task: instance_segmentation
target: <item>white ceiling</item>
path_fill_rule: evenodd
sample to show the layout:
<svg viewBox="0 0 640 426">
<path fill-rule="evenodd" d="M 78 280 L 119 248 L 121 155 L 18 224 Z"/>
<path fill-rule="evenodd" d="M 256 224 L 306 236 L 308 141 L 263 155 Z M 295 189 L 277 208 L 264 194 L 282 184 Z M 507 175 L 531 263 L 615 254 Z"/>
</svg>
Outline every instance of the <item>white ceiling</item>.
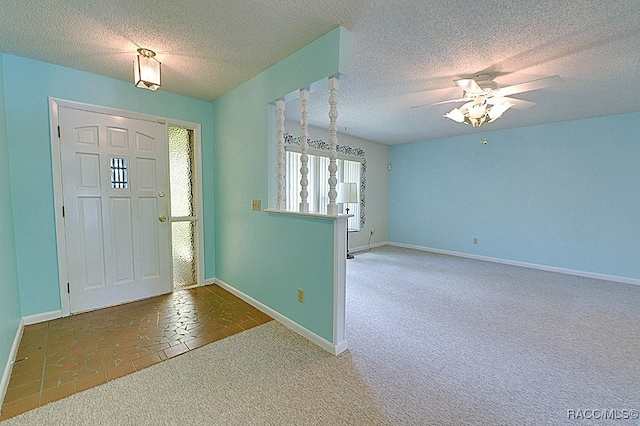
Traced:
<svg viewBox="0 0 640 426">
<path fill-rule="evenodd" d="M 108 0 L 0 0 L 0 51 L 132 82 L 132 64 L 137 46 L 155 50 L 163 66 L 163 86 L 161 90 L 212 101 L 340 24 L 352 32 L 352 67 L 349 77 L 341 83 L 338 106 L 340 131 L 358 137 L 389 144 L 406 143 L 456 135 L 613 114 L 640 110 L 640 2 L 636 0 L 444 0 L 436 1 L 402 0 Z M 527 111 L 508 110 L 501 119 L 476 129 L 441 117 L 453 104 L 411 109 L 415 106 L 459 97 L 463 93 L 452 81 L 488 71 L 502 87 L 556 74 L 564 80 L 564 84 L 513 96 L 538 103 Z M 315 126 L 327 126 L 328 92 L 321 91 L 312 95 L 311 120 Z M 298 120 L 295 100 L 287 105 L 287 119 Z"/>
</svg>

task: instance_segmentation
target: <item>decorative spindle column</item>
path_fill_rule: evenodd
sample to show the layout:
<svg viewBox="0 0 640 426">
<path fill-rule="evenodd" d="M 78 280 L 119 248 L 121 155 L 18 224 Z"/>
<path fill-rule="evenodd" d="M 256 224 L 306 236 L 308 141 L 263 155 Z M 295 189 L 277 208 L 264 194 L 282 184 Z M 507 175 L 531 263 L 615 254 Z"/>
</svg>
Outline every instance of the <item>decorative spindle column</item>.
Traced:
<svg viewBox="0 0 640 426">
<path fill-rule="evenodd" d="M 327 214 L 334 216 L 338 214 L 338 207 L 336 203 L 337 191 L 336 192 L 337 180 L 336 174 L 337 170 L 336 158 L 337 160 L 337 144 L 338 140 L 337 135 L 337 116 L 338 118 L 337 105 L 338 100 L 337 91 L 339 88 L 339 80 L 335 77 L 333 77 L 328 79 L 328 87 L 330 94 L 328 102 L 330 106 L 329 115 L 330 122 L 329 123 L 330 143 L 329 164 L 328 168 L 329 174 L 329 180 L 328 178 L 329 190 L 328 195 L 329 199 L 329 203 L 327 207 Z"/>
<path fill-rule="evenodd" d="M 278 187 L 277 194 L 277 210 L 286 210 L 286 201 L 285 180 L 286 170 L 285 166 L 286 162 L 284 144 L 284 133 L 285 125 L 284 127 L 285 117 L 284 113 L 285 109 L 285 100 L 279 100 L 276 102 L 277 118 L 277 183 Z"/>
<path fill-rule="evenodd" d="M 300 167 L 301 178 L 300 182 L 301 188 L 300 194 L 301 200 L 299 207 L 299 212 L 304 213 L 309 213 L 308 192 L 308 149 L 309 148 L 308 139 L 309 135 L 308 130 L 308 102 L 310 98 L 310 93 L 308 89 L 300 89 L 301 117 L 300 123 L 301 127 L 301 145 L 301 169 Z"/>
</svg>

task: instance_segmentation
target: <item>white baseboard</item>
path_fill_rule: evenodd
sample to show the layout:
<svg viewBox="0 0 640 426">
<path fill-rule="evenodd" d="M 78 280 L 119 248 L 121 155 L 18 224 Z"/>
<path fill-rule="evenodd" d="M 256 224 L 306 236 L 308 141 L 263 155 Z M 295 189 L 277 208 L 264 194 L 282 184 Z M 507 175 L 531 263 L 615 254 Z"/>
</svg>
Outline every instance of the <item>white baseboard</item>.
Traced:
<svg viewBox="0 0 640 426">
<path fill-rule="evenodd" d="M 330 345 L 334 348 L 333 351 L 328 350 L 328 352 L 332 353 L 336 356 L 348 349 L 348 341 L 344 340 L 334 345 Z"/>
<path fill-rule="evenodd" d="M 335 355 L 337 355 L 347 349 L 347 341 L 342 341 L 334 344 L 321 337 L 298 324 L 287 317 L 238 290 L 221 280 L 215 278 L 213 282 L 238 297 L 276 320 L 288 328 L 325 350 Z"/>
<path fill-rule="evenodd" d="M 458 252 L 421 246 L 392 242 L 387 242 L 386 245 L 412 249 L 429 252 L 454 256 L 490 262 L 546 271 L 553 272 L 582 277 L 609 281 L 635 285 L 640 285 L 640 279 L 582 271 L 531 263 L 508 260 L 504 259 Z"/>
<path fill-rule="evenodd" d="M 9 356 L 7 363 L 4 370 L 0 384 L 0 411 L 2 406 L 8 387 L 14 363 L 16 357 L 23 332 L 25 323 L 23 318 L 21 319 L 19 324 Z"/>
<path fill-rule="evenodd" d="M 23 317 L 24 325 L 29 325 L 47 321 L 60 318 L 62 317 L 62 310 L 55 310 L 57 311 L 52 311 Z"/>
<path fill-rule="evenodd" d="M 381 243 L 376 243 L 369 245 L 361 246 L 353 248 L 350 248 L 349 251 L 351 253 L 355 253 L 364 251 L 368 251 L 370 249 L 381 247 L 385 245 L 389 245 L 389 243 L 387 242 L 379 242 Z"/>
</svg>

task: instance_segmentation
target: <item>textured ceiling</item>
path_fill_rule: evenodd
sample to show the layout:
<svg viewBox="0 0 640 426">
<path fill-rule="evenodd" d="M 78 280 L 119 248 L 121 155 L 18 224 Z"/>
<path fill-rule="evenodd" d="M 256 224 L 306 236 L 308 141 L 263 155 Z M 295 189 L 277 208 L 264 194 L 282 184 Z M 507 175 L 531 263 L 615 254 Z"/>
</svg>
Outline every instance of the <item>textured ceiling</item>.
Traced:
<svg viewBox="0 0 640 426">
<path fill-rule="evenodd" d="M 640 111 L 640 2 L 636 0 L 546 0 L 446 1 L 388 0 L 195 0 L 191 1 L 141 0 L 0 0 L 0 51 L 87 71 L 126 81 L 132 81 L 132 63 L 137 47 L 154 49 L 163 65 L 163 86 L 161 90 L 212 101 L 340 24 L 352 32 L 352 68 L 348 78 L 341 82 L 338 121 L 342 133 L 389 144 L 406 143 L 456 135 L 634 111 Z M 563 84 L 513 96 L 538 103 L 527 111 L 509 110 L 499 119 L 478 129 L 441 117 L 452 108 L 451 104 L 411 109 L 415 106 L 459 97 L 462 93 L 452 81 L 482 72 L 489 72 L 502 87 L 556 74 L 564 80 Z M 327 126 L 327 90 L 313 93 L 310 107 L 312 125 Z M 287 119 L 298 120 L 297 101 L 287 103 Z"/>
</svg>

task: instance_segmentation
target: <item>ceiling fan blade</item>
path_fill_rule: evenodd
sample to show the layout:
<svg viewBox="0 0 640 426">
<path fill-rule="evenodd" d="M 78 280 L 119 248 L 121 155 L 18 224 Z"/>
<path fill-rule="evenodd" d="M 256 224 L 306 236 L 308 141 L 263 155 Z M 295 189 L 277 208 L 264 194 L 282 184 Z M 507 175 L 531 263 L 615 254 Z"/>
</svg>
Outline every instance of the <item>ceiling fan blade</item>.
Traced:
<svg viewBox="0 0 640 426">
<path fill-rule="evenodd" d="M 503 97 L 508 96 L 515 94 L 539 89 L 549 87 L 553 85 L 562 83 L 563 81 L 559 75 L 554 75 L 556 76 L 547 77 L 534 80 L 527 82 L 505 87 L 501 88 L 494 92 L 495 96 Z"/>
<path fill-rule="evenodd" d="M 468 100 L 464 98 L 461 98 L 457 99 L 442 101 L 434 103 L 424 104 L 410 107 L 413 109 L 424 107 L 427 106 L 432 106 L 450 103 L 467 101 L 465 100 Z"/>
<path fill-rule="evenodd" d="M 458 80 L 453 81 L 461 88 L 466 92 L 477 93 L 478 93 L 482 92 L 482 88 L 478 85 L 476 81 L 472 79 L 462 79 Z"/>
<path fill-rule="evenodd" d="M 509 98 L 509 101 L 513 104 L 512 108 L 519 110 L 525 110 L 535 105 L 536 105 L 536 103 L 519 99 Z"/>
<path fill-rule="evenodd" d="M 487 103 L 492 105 L 501 104 L 507 101 L 511 103 L 511 107 L 515 109 L 522 110 L 528 109 L 536 104 L 536 103 L 528 101 L 513 98 L 501 97 L 492 97 L 487 99 Z"/>
</svg>

